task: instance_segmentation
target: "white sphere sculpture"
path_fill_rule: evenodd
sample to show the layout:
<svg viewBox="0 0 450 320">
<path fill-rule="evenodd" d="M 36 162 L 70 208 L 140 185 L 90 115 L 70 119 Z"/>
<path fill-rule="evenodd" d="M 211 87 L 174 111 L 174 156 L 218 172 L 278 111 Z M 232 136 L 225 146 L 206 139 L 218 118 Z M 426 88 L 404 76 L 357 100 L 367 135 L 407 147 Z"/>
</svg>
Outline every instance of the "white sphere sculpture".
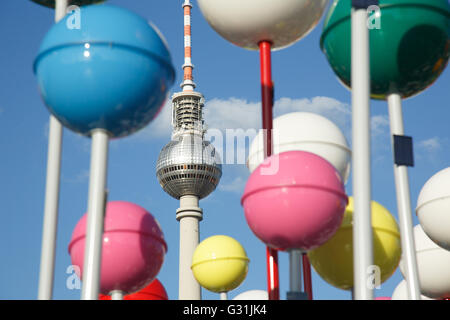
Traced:
<svg viewBox="0 0 450 320">
<path fill-rule="evenodd" d="M 416 213 L 424 231 L 435 243 L 445 249 L 450 250 L 450 168 L 446 168 L 432 176 L 424 185 L 419 195 L 417 204 Z"/>
<path fill-rule="evenodd" d="M 268 300 L 268 295 L 267 291 L 261 290 L 250 290 L 240 294 L 233 298 L 233 300 Z"/>
<path fill-rule="evenodd" d="M 273 124 L 273 150 L 274 154 L 289 151 L 305 151 L 313 153 L 320 156 L 332 164 L 340 174 L 343 182 L 347 181 L 350 171 L 351 150 L 349 148 L 345 137 L 341 130 L 331 121 L 324 117 L 317 114 L 305 112 L 293 112 L 275 118 Z M 263 131 L 261 130 L 251 143 L 247 165 L 252 173 L 264 160 L 263 138 Z"/>
<path fill-rule="evenodd" d="M 289 46 L 308 34 L 318 23 L 325 9 L 328 2 L 327 0 L 215 0 L 198 0 L 199 6 L 204 16 L 213 29 L 214 29 L 225 39 L 238 46 L 248 49 L 258 49 L 258 43 L 262 41 L 268 41 L 272 43 L 272 49 L 280 49 Z"/>
<path fill-rule="evenodd" d="M 409 300 L 406 280 L 402 280 L 399 284 L 395 289 L 392 295 L 392 300 Z M 421 300 L 435 300 L 424 295 L 421 295 Z"/>
<path fill-rule="evenodd" d="M 419 280 L 421 292 L 425 296 L 436 299 L 450 298 L 450 252 L 440 247 L 431 240 L 425 233 L 420 225 L 414 226 L 414 236 Z M 404 261 L 402 259 L 400 263 L 400 269 L 404 277 L 405 275 Z"/>
</svg>

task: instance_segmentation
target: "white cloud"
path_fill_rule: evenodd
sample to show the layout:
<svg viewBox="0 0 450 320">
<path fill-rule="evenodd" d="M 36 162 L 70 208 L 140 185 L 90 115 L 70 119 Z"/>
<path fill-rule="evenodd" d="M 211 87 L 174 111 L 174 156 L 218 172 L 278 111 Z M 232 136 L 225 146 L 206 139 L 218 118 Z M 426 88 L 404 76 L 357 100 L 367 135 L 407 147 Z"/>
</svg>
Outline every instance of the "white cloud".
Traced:
<svg viewBox="0 0 450 320">
<path fill-rule="evenodd" d="M 214 98 L 207 100 L 204 110 L 204 114 L 205 122 L 210 133 L 214 136 L 218 130 L 222 133 L 224 141 L 226 129 L 243 129 L 244 131 L 250 129 L 259 130 L 261 127 L 261 103 L 249 101 L 245 99 L 233 97 L 226 99 Z M 281 98 L 275 101 L 274 110 L 274 117 L 293 112 L 310 112 L 322 115 L 335 123 L 343 132 L 349 143 L 351 144 L 351 105 L 330 97 L 320 96 L 311 98 L 294 99 L 286 97 Z M 172 110 L 171 101 L 169 97 L 157 118 L 144 129 L 133 135 L 131 139 L 146 141 L 154 139 L 159 139 L 170 140 L 172 129 Z M 391 145 L 384 140 L 389 139 L 389 120 L 387 115 L 376 115 L 371 118 L 371 123 L 373 143 L 376 149 L 387 150 Z M 221 152 L 224 146 L 220 146 L 221 140 L 213 143 Z"/>
<path fill-rule="evenodd" d="M 235 128 L 248 129 L 250 128 L 257 129 L 261 128 L 261 106 L 260 102 L 250 102 L 244 99 L 230 98 L 226 100 L 220 99 L 214 99 L 207 101 L 205 109 L 205 119 L 209 128 L 222 130 Z M 325 97 L 315 97 L 311 99 L 293 99 L 284 97 L 276 101 L 274 107 L 274 116 L 276 117 L 286 113 L 302 111 L 320 114 L 330 119 L 343 129 L 349 128 L 350 118 L 350 106 L 333 98 Z"/>
<path fill-rule="evenodd" d="M 227 129 L 257 129 L 261 128 L 261 103 L 248 101 L 248 100 L 232 97 L 228 99 L 222 99 L 214 98 L 207 101 L 204 110 L 204 117 L 208 128 L 224 131 Z M 325 97 L 315 97 L 311 99 L 300 99 L 282 98 L 276 101 L 274 107 L 274 116 L 276 117 L 286 113 L 300 111 L 321 114 L 337 124 L 347 135 L 350 129 L 350 106 L 333 98 Z M 133 138 L 142 140 L 166 138 L 170 139 L 172 128 L 171 121 L 172 106 L 169 98 L 157 118 L 145 128 L 133 135 Z"/>
<path fill-rule="evenodd" d="M 224 131 L 227 129 L 254 129 L 258 130 L 261 126 L 261 104 L 237 98 L 230 98 L 225 100 L 221 99 L 213 99 L 207 102 L 205 109 L 205 118 L 208 128 Z M 351 142 L 351 106 L 347 103 L 329 97 L 319 96 L 311 98 L 295 99 L 284 97 L 276 101 L 274 107 L 274 117 L 293 112 L 309 112 L 318 114 L 327 118 L 336 124 L 343 132 L 350 144 Z M 372 138 L 389 138 L 389 120 L 387 115 L 374 115 L 371 119 Z"/>
<path fill-rule="evenodd" d="M 89 171 L 88 169 L 84 169 L 79 172 L 73 177 L 68 178 L 64 177 L 62 178 L 65 182 L 72 183 L 83 183 L 88 181 L 89 177 Z"/>
<path fill-rule="evenodd" d="M 349 104 L 337 100 L 329 97 L 318 96 L 311 99 L 303 98 L 305 99 L 300 99 L 282 98 L 276 101 L 274 108 L 274 115 L 277 116 L 292 112 L 309 112 L 319 114 L 334 122 L 346 135 L 349 135 L 351 124 L 351 108 Z"/>
<path fill-rule="evenodd" d="M 373 159 L 374 163 L 380 163 L 386 159 L 389 155 L 391 148 L 390 124 L 389 119 L 387 115 L 376 115 L 371 117 L 371 137 L 372 151 Z"/>
<path fill-rule="evenodd" d="M 261 117 L 259 112 L 260 108 L 260 103 L 252 102 L 248 102 L 247 100 L 235 98 L 232 97 L 226 100 L 218 99 L 212 99 L 207 102 L 204 111 L 204 117 L 208 128 L 223 130 L 228 129 L 239 129 L 260 128 Z"/>
<path fill-rule="evenodd" d="M 171 100 L 168 98 L 160 112 L 154 120 L 146 127 L 134 134 L 131 138 L 142 140 L 148 140 L 164 138 L 170 140 L 172 129 L 172 123 L 171 125 L 172 117 L 172 111 Z"/>
<path fill-rule="evenodd" d="M 225 182 L 223 181 L 220 182 L 218 188 L 219 190 L 227 192 L 232 192 L 242 194 L 245 188 L 246 182 L 246 178 L 245 180 L 242 176 L 239 176 L 235 177 L 230 181 Z"/>
<path fill-rule="evenodd" d="M 442 151 L 448 149 L 448 138 L 438 137 L 436 136 L 428 139 L 418 140 L 414 140 L 414 155 L 417 160 L 417 164 L 430 164 L 436 167 L 445 164 L 445 157 Z"/>
<path fill-rule="evenodd" d="M 214 136 L 213 143 L 216 148 L 222 156 L 226 163 L 231 163 L 244 164 L 247 156 L 249 145 L 261 127 L 261 103 L 236 98 L 222 99 L 215 98 L 207 102 L 204 110 L 205 116 L 205 121 L 208 127 L 208 136 Z M 350 113 L 350 106 L 333 98 L 325 97 L 315 97 L 311 99 L 293 99 L 284 97 L 276 101 L 274 107 L 274 117 L 293 112 L 311 112 L 319 114 L 326 117 L 338 125 L 349 140 L 350 136 Z M 239 138 L 235 140 L 240 142 L 233 148 L 234 142 L 233 135 Z M 246 141 L 245 145 L 241 142 Z M 225 155 L 224 148 L 227 152 Z M 232 135 L 228 138 L 228 134 Z"/>
<path fill-rule="evenodd" d="M 384 134 L 389 133 L 389 119 L 387 115 L 376 115 L 371 118 L 371 125 L 372 135 L 374 136 L 378 136 Z"/>
<path fill-rule="evenodd" d="M 418 148 L 429 153 L 434 152 L 435 152 L 441 149 L 442 144 L 439 138 L 438 137 L 434 137 L 429 139 L 419 141 L 417 144 Z"/>
</svg>

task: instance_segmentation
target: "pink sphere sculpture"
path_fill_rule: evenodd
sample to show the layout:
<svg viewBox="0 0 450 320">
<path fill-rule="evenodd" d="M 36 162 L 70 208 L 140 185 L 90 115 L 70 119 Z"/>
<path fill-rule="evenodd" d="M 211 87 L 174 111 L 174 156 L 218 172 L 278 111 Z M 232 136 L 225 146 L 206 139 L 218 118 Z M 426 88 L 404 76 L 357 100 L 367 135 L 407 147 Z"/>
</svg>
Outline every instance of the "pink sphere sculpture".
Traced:
<svg viewBox="0 0 450 320">
<path fill-rule="evenodd" d="M 291 151 L 277 154 L 268 158 L 252 173 L 247 182 L 241 202 L 244 208 L 246 220 L 250 228 L 257 237 L 267 245 L 278 250 L 300 249 L 306 251 L 316 248 L 331 238 L 342 222 L 343 216 L 348 200 L 340 175 L 328 161 L 312 153 L 301 151 Z"/>
<path fill-rule="evenodd" d="M 101 294 L 108 294 L 114 290 L 119 290 L 127 294 L 136 292 L 143 288 L 155 279 L 163 263 L 167 248 L 161 228 L 155 218 L 143 208 L 133 203 L 122 201 L 112 201 L 107 204 L 105 217 L 102 250 L 100 290 Z M 82 273 L 78 276 L 82 279 L 83 269 L 87 215 L 86 213 L 80 220 L 74 229 L 68 249 L 73 265 L 77 265 Z"/>
</svg>

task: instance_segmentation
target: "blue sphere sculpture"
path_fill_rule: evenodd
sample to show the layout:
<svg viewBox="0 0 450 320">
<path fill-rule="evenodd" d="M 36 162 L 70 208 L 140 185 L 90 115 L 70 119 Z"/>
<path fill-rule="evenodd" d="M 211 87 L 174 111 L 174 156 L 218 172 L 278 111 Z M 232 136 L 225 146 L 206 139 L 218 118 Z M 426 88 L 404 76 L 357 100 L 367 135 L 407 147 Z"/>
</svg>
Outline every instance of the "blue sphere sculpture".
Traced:
<svg viewBox="0 0 450 320">
<path fill-rule="evenodd" d="M 84 135 L 89 135 L 93 129 L 105 129 L 111 137 L 121 137 L 129 135 L 145 126 L 154 119 L 166 100 L 168 92 L 174 81 L 175 74 L 168 47 L 158 30 L 153 27 L 143 18 L 127 10 L 113 6 L 100 4 L 81 7 L 79 17 L 70 14 L 53 26 L 44 38 L 34 64 L 34 69 L 42 97 L 50 112 L 67 128 Z M 73 21 L 78 19 L 78 24 Z"/>
</svg>

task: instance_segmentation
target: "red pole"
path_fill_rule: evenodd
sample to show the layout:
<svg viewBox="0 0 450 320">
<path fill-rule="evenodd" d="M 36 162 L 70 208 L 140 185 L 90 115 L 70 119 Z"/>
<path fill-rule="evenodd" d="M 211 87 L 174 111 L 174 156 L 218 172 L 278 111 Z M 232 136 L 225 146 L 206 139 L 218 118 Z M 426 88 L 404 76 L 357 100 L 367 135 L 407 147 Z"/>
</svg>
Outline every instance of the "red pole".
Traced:
<svg viewBox="0 0 450 320">
<path fill-rule="evenodd" d="M 262 122 L 264 133 L 264 152 L 265 158 L 272 155 L 272 146 L 273 110 L 273 85 L 271 71 L 271 43 L 267 41 L 263 41 L 259 43 L 260 53 L 261 75 L 262 108 Z M 267 265 L 268 287 L 269 300 L 279 300 L 279 284 L 278 261 L 278 254 L 277 250 L 267 247 L 266 249 Z"/>
<path fill-rule="evenodd" d="M 309 260 L 309 259 L 306 253 L 302 253 L 303 263 L 303 267 L 304 285 L 304 289 L 308 296 L 308 300 L 313 300 L 312 283 L 311 270 L 311 266 Z"/>
<path fill-rule="evenodd" d="M 280 300 L 279 286 L 279 282 L 278 261 L 278 251 L 270 247 L 266 247 L 267 274 L 269 300 Z"/>
<path fill-rule="evenodd" d="M 260 51 L 261 73 L 262 106 L 262 123 L 265 135 L 265 143 L 264 147 L 265 151 L 265 157 L 270 157 L 272 154 L 272 139 L 273 117 L 272 108 L 273 110 L 273 85 L 271 71 L 271 46 L 270 42 L 264 41 L 259 43 Z"/>
</svg>

